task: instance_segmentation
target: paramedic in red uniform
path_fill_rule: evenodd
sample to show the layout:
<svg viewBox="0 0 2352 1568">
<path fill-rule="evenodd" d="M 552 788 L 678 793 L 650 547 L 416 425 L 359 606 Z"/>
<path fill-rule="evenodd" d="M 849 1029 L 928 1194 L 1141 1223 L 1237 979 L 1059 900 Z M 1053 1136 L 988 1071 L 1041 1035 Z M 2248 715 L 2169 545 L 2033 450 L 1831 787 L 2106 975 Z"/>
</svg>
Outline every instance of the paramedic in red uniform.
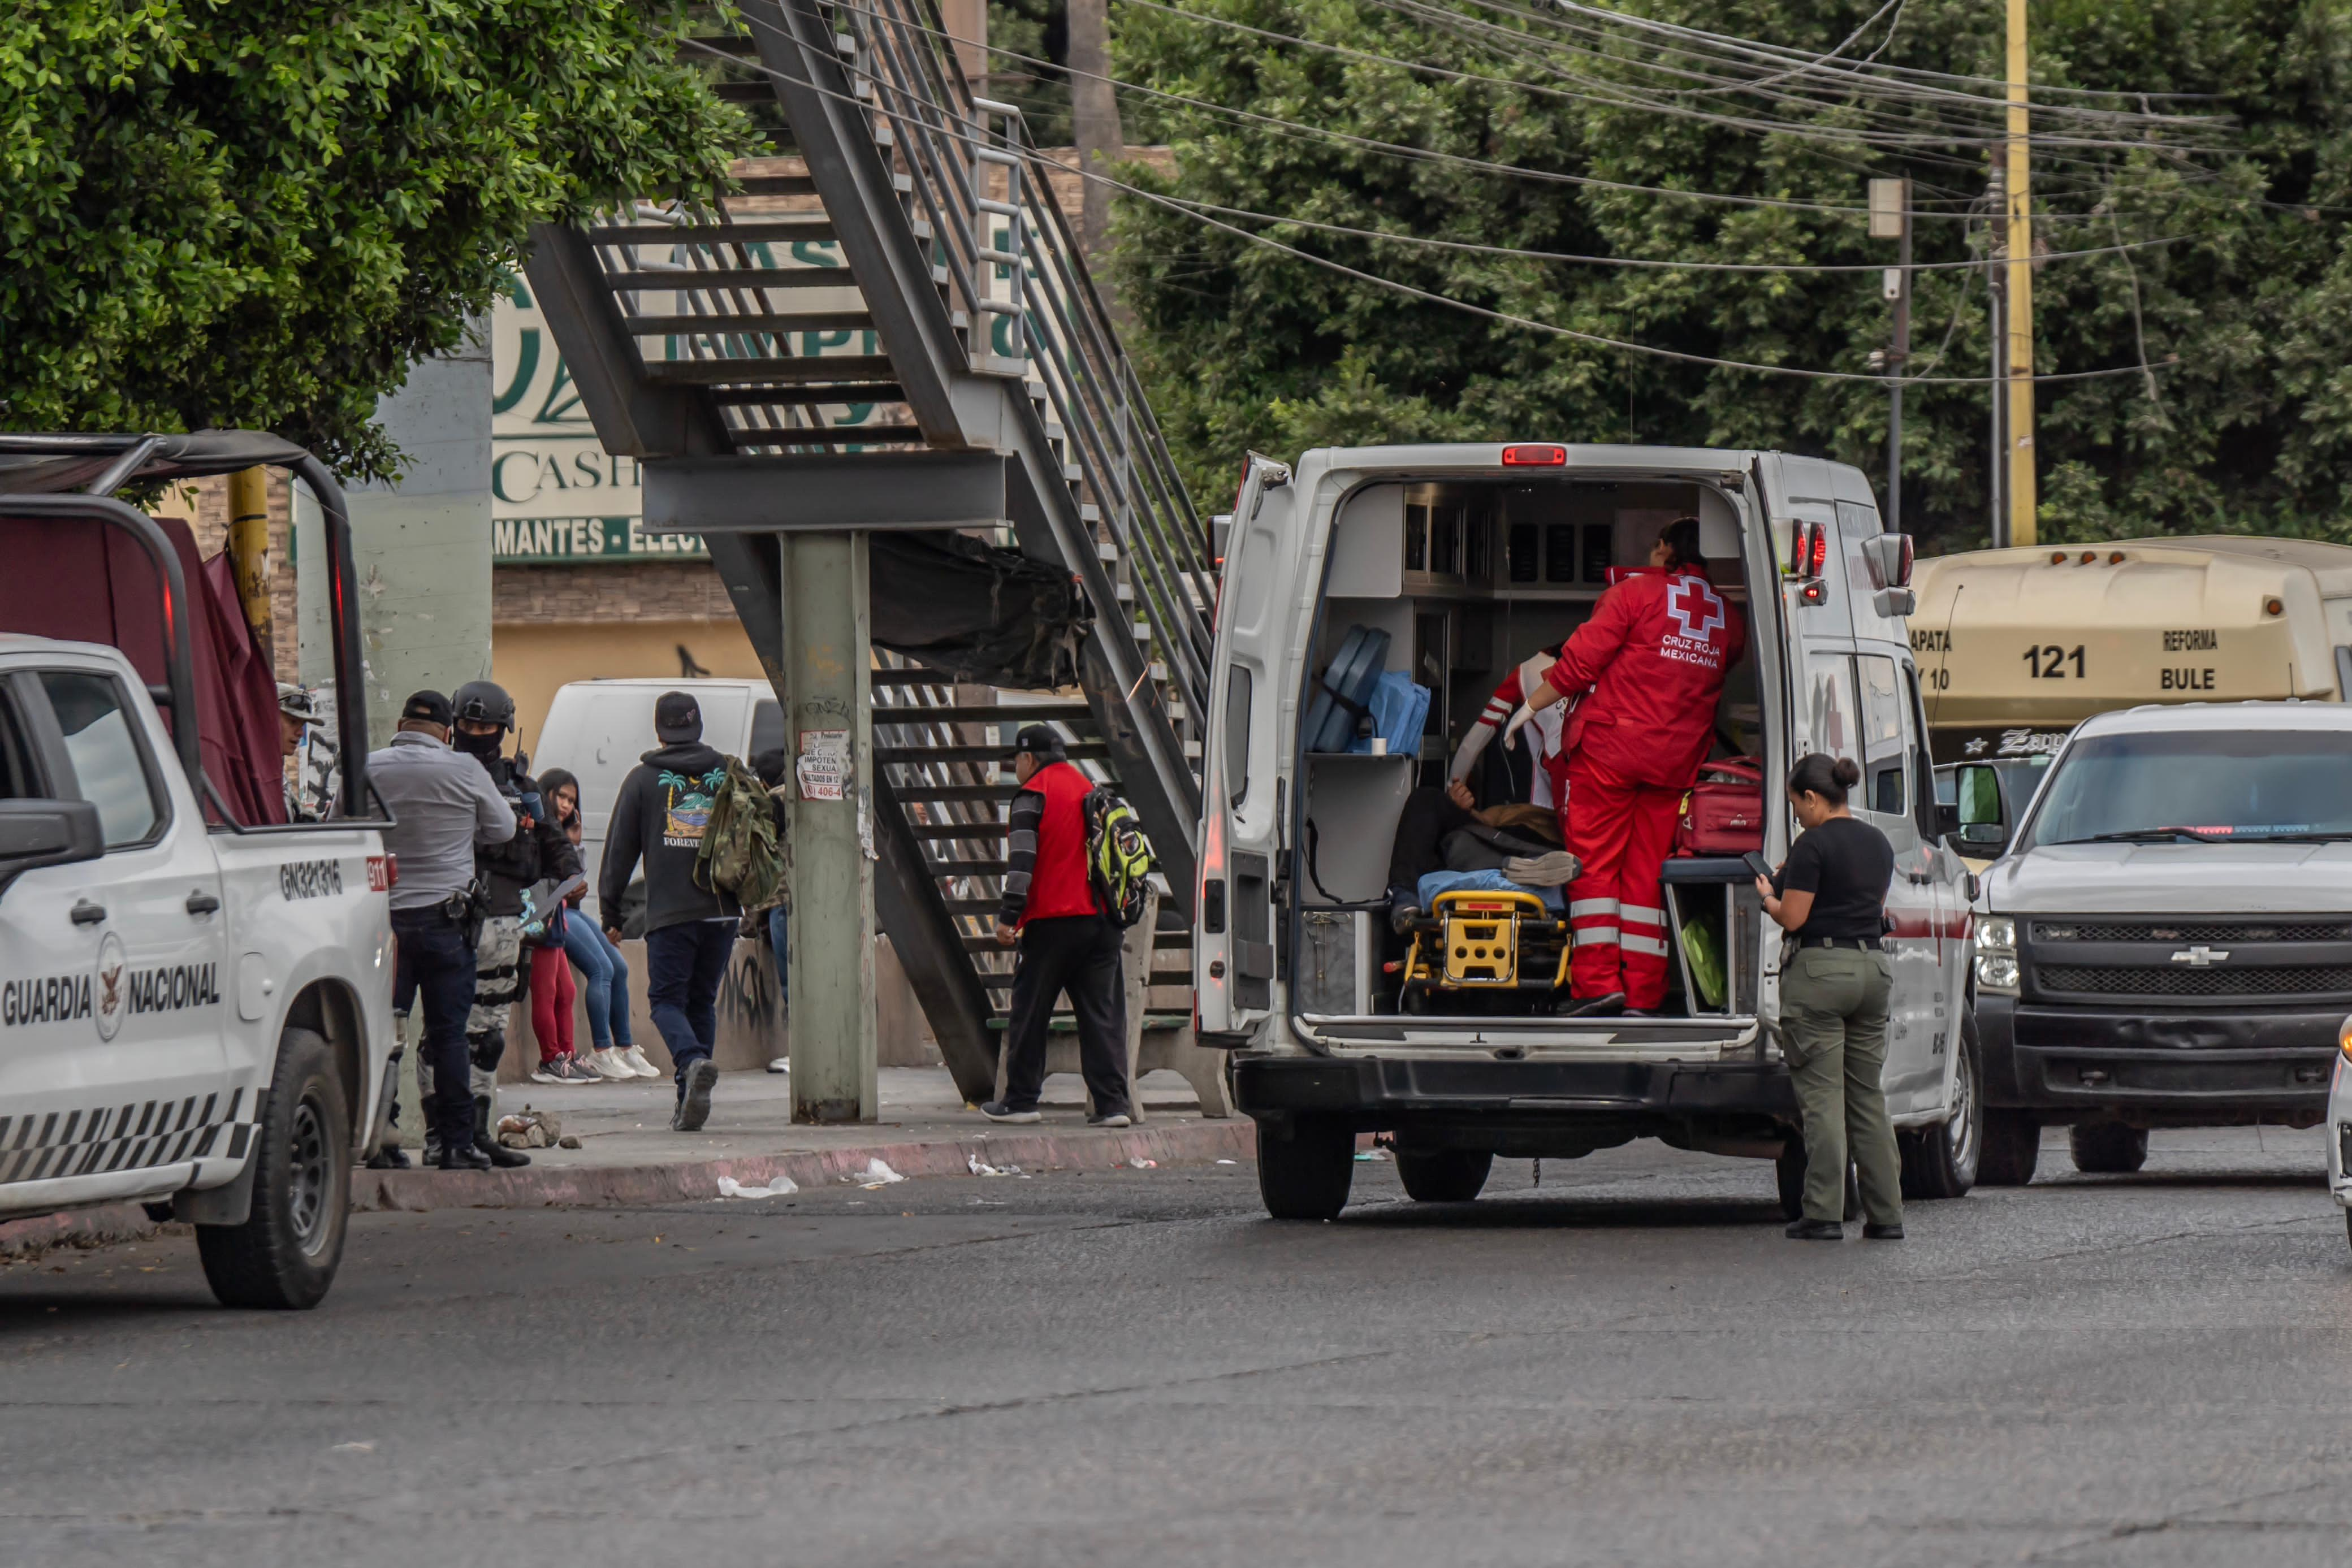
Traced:
<svg viewBox="0 0 2352 1568">
<path fill-rule="evenodd" d="M 1710 751 L 1720 692 L 1745 643 L 1744 618 L 1709 582 L 1695 517 L 1667 525 L 1651 556 L 1651 570 L 1636 572 L 1604 592 L 1592 617 L 1562 645 L 1559 663 L 1528 696 L 1528 706 L 1538 712 L 1591 687 L 1570 723 L 1564 838 L 1582 868 L 1568 892 L 1574 940 L 1570 988 L 1577 998 L 1599 999 L 1622 991 L 1627 1011 L 1652 1012 L 1663 1002 L 1667 977 L 1667 934 L 1659 875 L 1673 840 L 1681 801 Z"/>
<path fill-rule="evenodd" d="M 981 1105 L 982 1114 L 996 1122 L 1037 1123 L 1052 1011 L 1056 998 L 1066 990 L 1074 1011 L 1082 1074 L 1094 1102 L 1087 1124 L 1123 1128 L 1130 1125 L 1126 1071 L 1127 1033 L 1122 931 L 1098 901 L 1088 867 L 1085 805 L 1094 781 L 1068 760 L 1062 737 L 1046 725 L 1022 727 L 1011 757 L 1020 783 L 1009 813 L 1007 865 L 996 933 L 1000 945 L 1018 947 L 1006 1037 L 1003 1098 Z"/>
</svg>

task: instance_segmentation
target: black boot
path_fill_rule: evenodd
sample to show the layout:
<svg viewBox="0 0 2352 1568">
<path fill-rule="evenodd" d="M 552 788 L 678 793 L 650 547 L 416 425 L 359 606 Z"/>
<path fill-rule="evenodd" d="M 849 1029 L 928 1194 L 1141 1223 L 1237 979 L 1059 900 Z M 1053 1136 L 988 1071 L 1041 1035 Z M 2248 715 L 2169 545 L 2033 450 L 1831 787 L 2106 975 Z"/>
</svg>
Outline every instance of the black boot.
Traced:
<svg viewBox="0 0 2352 1568">
<path fill-rule="evenodd" d="M 453 1138 L 443 1140 L 438 1156 L 435 1163 L 439 1169 L 446 1171 L 467 1170 L 487 1170 L 491 1168 L 491 1161 L 480 1149 Z"/>
<path fill-rule="evenodd" d="M 494 1124 L 492 1117 L 493 1102 L 489 1096 L 475 1096 L 476 1116 L 474 1140 L 477 1148 L 494 1167 L 513 1168 L 526 1166 L 531 1163 L 529 1155 L 520 1151 L 508 1148 L 498 1143 L 491 1131 Z"/>
</svg>

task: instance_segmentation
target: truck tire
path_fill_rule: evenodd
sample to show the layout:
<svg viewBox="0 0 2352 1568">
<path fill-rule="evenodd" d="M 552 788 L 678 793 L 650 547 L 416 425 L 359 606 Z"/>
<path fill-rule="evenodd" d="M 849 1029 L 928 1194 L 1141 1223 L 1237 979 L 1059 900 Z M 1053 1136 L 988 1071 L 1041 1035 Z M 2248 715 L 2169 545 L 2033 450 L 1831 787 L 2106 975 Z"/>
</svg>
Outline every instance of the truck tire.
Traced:
<svg viewBox="0 0 2352 1568">
<path fill-rule="evenodd" d="M 1966 1196 L 1976 1182 L 1982 1143 L 1982 1107 L 1978 1089 L 1977 1031 L 1971 1009 L 1962 1013 L 1951 1106 L 1946 1123 L 1897 1134 L 1901 1155 L 1902 1196 L 1907 1200 L 1953 1199 Z"/>
<path fill-rule="evenodd" d="M 1262 1199 L 1268 1215 L 1276 1219 L 1328 1220 L 1338 1217 L 1349 1197 L 1354 1166 L 1354 1134 L 1343 1124 L 1330 1118 L 1297 1116 L 1282 1126 L 1260 1120 L 1256 1128 L 1257 1164 Z"/>
<path fill-rule="evenodd" d="M 2024 1186 L 2032 1181 L 2037 1166 L 2041 1134 L 2040 1122 L 2028 1111 L 1987 1107 L 1982 1113 L 1982 1138 L 1977 1170 L 1977 1185 L 1990 1186 Z"/>
<path fill-rule="evenodd" d="M 2080 1124 L 2069 1128 L 2070 1153 L 2076 1169 L 2084 1174 L 2130 1174 L 2142 1169 L 2147 1155 L 2148 1131 L 2110 1122 Z"/>
<path fill-rule="evenodd" d="M 241 1225 L 198 1225 L 196 1237 L 204 1274 L 223 1306 L 307 1311 L 325 1297 L 336 1272 L 345 1241 L 351 1165 L 350 1117 L 341 1080 L 326 1040 L 311 1030 L 289 1028 L 283 1033 L 270 1088 L 263 1100 L 252 1159 L 256 1162 L 250 1213 Z"/>
<path fill-rule="evenodd" d="M 1397 1150 L 1394 1158 L 1400 1178 L 1409 1197 L 1422 1203 L 1463 1203 L 1476 1199 L 1490 1174 L 1493 1158 L 1491 1152 L 1446 1149 L 1416 1151 Z"/>
<path fill-rule="evenodd" d="M 1774 1160 L 1780 1203 L 1784 1218 L 1791 1222 L 1804 1218 L 1803 1193 L 1808 1162 L 1801 1135 L 1792 1135 L 1784 1142 L 1782 1154 Z M 1849 1163 L 1843 1197 L 1843 1219 L 1853 1220 L 1861 1217 L 1861 1203 L 1856 1172 Z"/>
</svg>

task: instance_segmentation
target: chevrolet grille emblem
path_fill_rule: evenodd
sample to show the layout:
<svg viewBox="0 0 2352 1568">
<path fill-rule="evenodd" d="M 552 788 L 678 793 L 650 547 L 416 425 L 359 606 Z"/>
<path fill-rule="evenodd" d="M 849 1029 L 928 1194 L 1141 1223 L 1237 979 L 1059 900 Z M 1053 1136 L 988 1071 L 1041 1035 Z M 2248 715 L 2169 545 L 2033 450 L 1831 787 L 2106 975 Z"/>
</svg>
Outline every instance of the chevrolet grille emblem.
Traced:
<svg viewBox="0 0 2352 1568">
<path fill-rule="evenodd" d="M 2172 954 L 2170 961 L 2201 968 L 2216 963 L 2226 962 L 2230 956 L 2228 950 L 2214 950 L 2201 944 Z"/>
</svg>

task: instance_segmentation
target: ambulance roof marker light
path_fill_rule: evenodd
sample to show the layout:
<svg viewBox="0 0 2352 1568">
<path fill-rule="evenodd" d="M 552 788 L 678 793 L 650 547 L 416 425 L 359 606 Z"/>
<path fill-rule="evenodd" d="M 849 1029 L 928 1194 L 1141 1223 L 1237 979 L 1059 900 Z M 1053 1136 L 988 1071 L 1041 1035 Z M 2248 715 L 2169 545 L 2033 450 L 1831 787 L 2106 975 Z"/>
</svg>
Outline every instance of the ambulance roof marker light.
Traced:
<svg viewBox="0 0 2352 1568">
<path fill-rule="evenodd" d="M 1522 444 L 1505 445 L 1501 451 L 1501 464 L 1505 466 L 1564 466 L 1566 460 L 1565 446 L 1551 444 Z"/>
</svg>

